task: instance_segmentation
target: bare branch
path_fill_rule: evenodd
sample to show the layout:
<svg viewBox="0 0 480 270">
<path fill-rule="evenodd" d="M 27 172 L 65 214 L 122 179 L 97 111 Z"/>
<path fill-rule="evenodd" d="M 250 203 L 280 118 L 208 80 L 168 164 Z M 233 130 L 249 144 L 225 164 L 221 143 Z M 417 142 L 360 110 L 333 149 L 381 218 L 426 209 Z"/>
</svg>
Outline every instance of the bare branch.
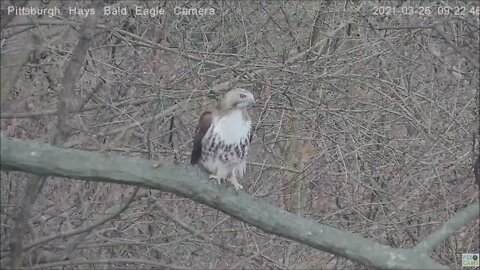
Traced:
<svg viewBox="0 0 480 270">
<path fill-rule="evenodd" d="M 68 110 L 70 106 L 68 103 L 72 96 L 74 85 L 77 79 L 84 61 L 87 50 L 93 38 L 97 16 L 89 16 L 83 25 L 80 32 L 79 41 L 67 66 L 63 80 L 63 87 L 59 97 L 59 101 L 57 109 L 57 131 L 53 136 L 53 144 L 61 147 L 68 137 L 68 125 L 69 115 Z M 19 268 L 22 262 L 23 248 L 23 242 L 31 210 L 46 180 L 46 176 L 33 176 L 27 183 L 24 200 L 15 222 L 15 226 L 11 243 L 11 265 L 13 269 Z M 40 42 L 40 40 L 44 41 L 46 38 L 45 34 L 37 23 L 37 29 L 32 35 L 35 46 L 29 47 L 20 60 L 25 62 L 30 54 Z M 5 86 L 2 84 L 2 91 L 8 91 L 15 81 L 19 71 L 23 64 L 23 62 L 12 71 L 16 74 L 9 74 L 14 77 L 8 79 Z M 34 18 L 34 22 L 38 22 Z"/>
<path fill-rule="evenodd" d="M 25 246 L 24 250 L 27 251 L 27 250 L 40 245 L 43 245 L 48 242 L 52 241 L 56 239 L 63 238 L 92 231 L 94 229 L 117 217 L 126 210 L 133 201 L 138 191 L 138 187 L 136 187 L 133 193 L 127 202 L 121 207 L 117 210 L 111 215 L 105 218 L 98 221 L 91 225 L 84 228 L 78 229 L 60 233 L 40 240 L 36 242 L 29 245 Z"/>
<path fill-rule="evenodd" d="M 84 112 L 105 108 L 103 107 L 116 107 L 136 105 L 142 104 L 153 100 L 157 97 L 146 97 L 132 100 L 126 100 L 118 102 L 111 104 L 101 103 L 103 104 L 98 104 L 86 105 L 77 112 Z M 31 112 L 7 113 L 1 113 L 0 116 L 1 119 L 24 118 L 44 116 L 52 115 L 57 113 L 57 109 L 52 109 L 48 110 Z M 69 113 L 76 112 L 78 108 L 69 108 L 68 111 Z"/>
<path fill-rule="evenodd" d="M 66 140 L 69 134 L 69 127 L 68 123 L 69 117 L 69 111 L 72 107 L 71 101 L 73 100 L 74 85 L 81 73 L 81 69 L 84 63 L 88 48 L 89 48 L 94 36 L 96 22 L 100 13 L 97 9 L 96 15 L 87 17 L 80 30 L 79 36 L 79 40 L 72 54 L 70 61 L 69 61 L 63 76 L 59 102 L 57 109 L 57 115 L 58 119 L 57 128 L 57 132 L 52 140 L 55 145 L 62 145 Z"/>
<path fill-rule="evenodd" d="M 419 243 L 414 249 L 414 251 L 421 253 L 427 254 L 432 251 L 435 247 L 452 235 L 453 233 L 469 223 L 473 220 L 479 217 L 480 211 L 480 202 L 476 201 L 458 213 L 448 221 L 441 226 L 437 231 L 428 236 L 428 238 Z"/>
<path fill-rule="evenodd" d="M 160 262 L 145 259 L 123 258 L 110 258 L 106 259 L 89 260 L 77 261 L 64 261 L 42 264 L 36 265 L 29 268 L 30 269 L 44 269 L 62 266 L 72 265 L 95 264 L 106 264 L 121 263 L 141 265 L 147 265 L 152 266 L 158 269 L 190 269 L 185 267 L 176 265 L 168 264 L 164 264 Z"/>
<path fill-rule="evenodd" d="M 38 195 L 40 192 L 46 179 L 46 176 L 32 175 L 30 179 L 28 180 L 25 191 L 24 199 L 20 209 L 19 213 L 15 219 L 15 225 L 14 229 L 12 233 L 12 239 L 10 245 L 11 265 L 12 269 L 18 269 L 21 265 L 22 261 L 23 249 L 23 240 L 25 236 L 27 229 L 28 221 L 30 217 L 32 207 L 36 200 Z"/>
<path fill-rule="evenodd" d="M 366 265 L 382 268 L 409 269 L 446 269 L 446 266 L 437 263 L 427 256 L 408 250 L 391 248 L 351 233 L 342 231 L 332 227 L 320 224 L 314 220 L 298 216 L 273 206 L 260 200 L 255 199 L 243 192 L 237 192 L 215 184 L 210 181 L 205 173 L 195 169 L 189 169 L 176 165 L 166 165 L 154 168 L 154 162 L 122 157 L 105 157 L 105 155 L 72 149 L 63 149 L 54 147 L 50 145 L 7 138 L 1 135 L 1 158 L 2 170 L 16 170 L 41 174 L 93 181 L 99 181 L 144 186 L 176 194 L 213 207 L 240 220 L 253 225 L 267 232 L 281 236 L 310 246 L 314 248 L 338 255 Z"/>
<path fill-rule="evenodd" d="M 71 236 L 77 234 L 81 234 L 73 241 L 67 247 L 65 252 L 66 258 L 69 258 L 74 249 L 78 246 L 83 238 L 87 235 L 86 233 L 91 231 L 107 222 L 116 218 L 127 209 L 134 200 L 137 193 L 138 193 L 139 187 L 137 186 L 130 197 L 124 205 L 111 215 L 103 219 L 98 220 L 97 222 L 82 229 L 79 229 L 57 235 L 56 236 L 48 237 L 48 239 L 41 240 L 28 246 L 29 247 L 37 246 L 41 244 L 46 243 L 51 240 L 67 236 Z"/>
<path fill-rule="evenodd" d="M 435 25 L 431 28 L 436 31 L 449 46 L 456 52 L 461 55 L 471 64 L 477 69 L 479 69 L 480 67 L 478 62 L 475 62 L 475 57 L 466 53 L 465 50 L 463 50 L 459 48 L 455 45 L 445 33 L 440 29 L 438 25 Z"/>
</svg>

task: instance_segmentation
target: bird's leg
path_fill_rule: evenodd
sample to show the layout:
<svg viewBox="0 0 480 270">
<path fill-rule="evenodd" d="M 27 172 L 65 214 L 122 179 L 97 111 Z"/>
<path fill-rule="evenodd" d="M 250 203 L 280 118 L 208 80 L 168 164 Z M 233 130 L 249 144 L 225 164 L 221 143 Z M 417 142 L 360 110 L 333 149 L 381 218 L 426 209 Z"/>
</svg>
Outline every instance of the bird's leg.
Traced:
<svg viewBox="0 0 480 270">
<path fill-rule="evenodd" d="M 209 177 L 209 178 L 217 181 L 219 185 L 220 183 L 221 185 L 221 182 L 225 180 L 225 178 L 221 178 L 223 177 L 217 175 L 211 174 Z"/>
<path fill-rule="evenodd" d="M 234 187 L 237 192 L 239 189 L 243 189 L 243 186 L 239 184 L 237 178 L 235 174 L 235 171 L 233 171 L 231 175 L 228 179 L 230 183 L 234 186 Z"/>
<path fill-rule="evenodd" d="M 225 181 L 228 175 L 228 171 L 222 168 L 217 168 L 215 174 L 210 174 L 209 178 L 217 181 L 219 185 L 223 181 Z"/>
</svg>

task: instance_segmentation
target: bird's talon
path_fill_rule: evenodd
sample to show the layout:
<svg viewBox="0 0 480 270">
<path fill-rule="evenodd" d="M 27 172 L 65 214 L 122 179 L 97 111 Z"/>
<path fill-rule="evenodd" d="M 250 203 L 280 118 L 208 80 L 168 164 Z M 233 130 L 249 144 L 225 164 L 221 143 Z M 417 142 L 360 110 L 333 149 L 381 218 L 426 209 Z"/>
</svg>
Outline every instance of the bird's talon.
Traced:
<svg viewBox="0 0 480 270">
<path fill-rule="evenodd" d="M 243 189 L 243 186 L 239 184 L 234 184 L 234 187 L 236 191 Z"/>
</svg>

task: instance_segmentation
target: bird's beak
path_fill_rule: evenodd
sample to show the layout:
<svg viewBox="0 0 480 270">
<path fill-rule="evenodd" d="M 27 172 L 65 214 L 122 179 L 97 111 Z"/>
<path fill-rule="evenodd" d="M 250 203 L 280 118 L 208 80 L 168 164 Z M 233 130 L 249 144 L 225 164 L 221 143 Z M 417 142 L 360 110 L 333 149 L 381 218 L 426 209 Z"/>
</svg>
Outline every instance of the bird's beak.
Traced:
<svg viewBox="0 0 480 270">
<path fill-rule="evenodd" d="M 249 97 L 249 102 L 248 106 L 249 108 L 255 105 L 256 103 L 254 97 Z"/>
</svg>

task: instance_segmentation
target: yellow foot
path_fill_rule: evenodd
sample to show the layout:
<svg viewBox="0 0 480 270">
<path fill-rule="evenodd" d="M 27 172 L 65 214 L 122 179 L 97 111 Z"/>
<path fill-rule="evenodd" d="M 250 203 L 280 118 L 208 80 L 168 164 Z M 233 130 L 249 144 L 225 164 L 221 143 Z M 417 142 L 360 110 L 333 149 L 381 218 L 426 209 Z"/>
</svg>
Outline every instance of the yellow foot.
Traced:
<svg viewBox="0 0 480 270">
<path fill-rule="evenodd" d="M 236 191 L 243 189 L 243 186 L 237 183 L 235 184 L 233 184 Z"/>
<path fill-rule="evenodd" d="M 222 184 L 220 183 L 226 179 L 220 177 L 216 175 L 210 175 L 209 178 L 217 181 L 219 185 L 220 184 Z"/>
<path fill-rule="evenodd" d="M 163 165 L 163 161 L 157 161 L 159 162 L 155 162 L 153 165 L 153 168 L 158 168 L 162 166 Z"/>
<path fill-rule="evenodd" d="M 230 183 L 234 186 L 235 190 L 237 191 L 244 188 L 243 187 L 243 186 L 239 184 L 236 177 L 232 177 L 230 178 L 229 179 Z"/>
</svg>

